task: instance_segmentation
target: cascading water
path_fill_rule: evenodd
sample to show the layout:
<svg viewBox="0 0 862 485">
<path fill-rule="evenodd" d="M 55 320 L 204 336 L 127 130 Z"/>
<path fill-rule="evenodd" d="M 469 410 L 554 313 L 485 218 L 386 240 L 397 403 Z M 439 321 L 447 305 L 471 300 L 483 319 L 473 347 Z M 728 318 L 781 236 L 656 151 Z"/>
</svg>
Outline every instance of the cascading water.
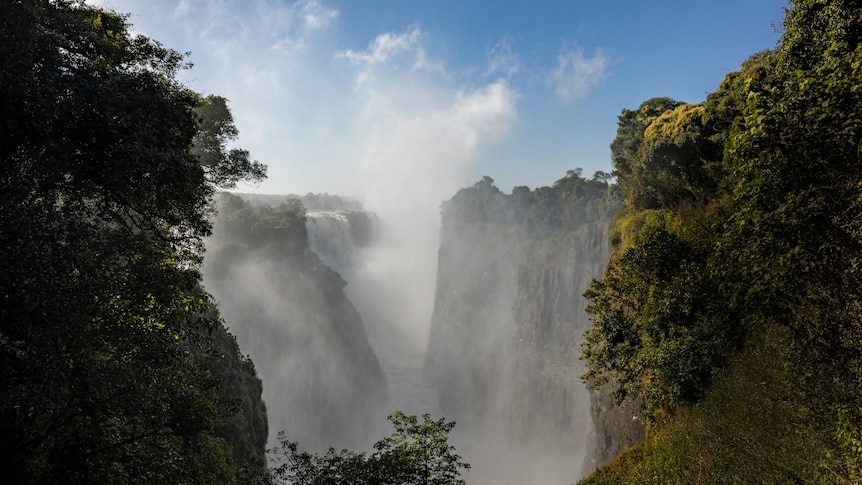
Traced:
<svg viewBox="0 0 862 485">
<path fill-rule="evenodd" d="M 307 212 L 306 225 L 311 249 L 329 266 L 337 271 L 354 267 L 359 251 L 361 241 L 357 241 L 352 229 L 350 214 L 355 214 L 354 212 L 336 211 Z M 364 213 L 358 213 L 365 217 L 371 217 Z"/>
</svg>

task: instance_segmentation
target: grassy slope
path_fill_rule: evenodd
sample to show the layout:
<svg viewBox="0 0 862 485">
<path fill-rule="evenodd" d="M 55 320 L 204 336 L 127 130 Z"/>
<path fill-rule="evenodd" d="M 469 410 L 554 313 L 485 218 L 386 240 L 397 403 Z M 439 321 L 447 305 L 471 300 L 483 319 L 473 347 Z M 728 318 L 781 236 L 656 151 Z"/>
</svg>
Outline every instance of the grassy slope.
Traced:
<svg viewBox="0 0 862 485">
<path fill-rule="evenodd" d="M 646 441 L 621 453 L 616 459 L 581 482 L 586 485 L 637 483 L 733 484 L 764 483 L 784 484 L 797 483 L 841 483 L 837 477 L 830 478 L 824 440 L 830 439 L 831 429 L 817 429 L 810 408 L 800 394 L 789 366 L 787 336 L 773 329 L 755 341 L 752 346 L 736 357 L 721 380 L 701 403 L 674 416 L 658 426 Z"/>
</svg>

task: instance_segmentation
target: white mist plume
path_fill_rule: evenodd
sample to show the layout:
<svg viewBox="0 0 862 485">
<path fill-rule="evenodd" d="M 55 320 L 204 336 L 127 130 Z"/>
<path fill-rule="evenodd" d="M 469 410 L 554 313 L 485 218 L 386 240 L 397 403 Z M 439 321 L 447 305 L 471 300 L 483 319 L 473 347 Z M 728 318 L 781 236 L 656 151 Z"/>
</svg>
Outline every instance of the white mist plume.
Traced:
<svg viewBox="0 0 862 485">
<path fill-rule="evenodd" d="M 422 83 L 405 85 L 393 92 L 391 87 L 398 85 L 397 79 L 371 78 L 364 69 L 360 74 L 366 82 L 358 88 L 365 99 L 374 101 L 366 106 L 364 118 L 378 120 L 369 129 L 359 151 L 358 178 L 367 208 L 378 215 L 381 228 L 380 239 L 367 256 L 365 278 L 353 292 L 373 291 L 398 331 L 408 337 L 406 343 L 424 352 L 433 301 L 440 227 L 439 206 L 467 183 L 466 176 L 484 144 L 505 135 L 516 117 L 516 94 L 503 79 L 473 90 L 450 93 L 429 93 Z M 447 99 L 449 103 L 437 107 L 428 100 Z M 406 106 L 403 101 L 416 100 Z M 374 79 L 377 84 L 367 83 Z"/>
</svg>

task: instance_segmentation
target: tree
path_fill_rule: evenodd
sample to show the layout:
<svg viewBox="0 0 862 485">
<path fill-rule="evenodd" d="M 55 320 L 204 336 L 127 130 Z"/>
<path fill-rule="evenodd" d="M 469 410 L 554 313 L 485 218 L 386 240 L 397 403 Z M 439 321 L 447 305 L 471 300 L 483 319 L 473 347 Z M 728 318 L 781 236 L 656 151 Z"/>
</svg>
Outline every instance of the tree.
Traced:
<svg viewBox="0 0 862 485">
<path fill-rule="evenodd" d="M 862 144 L 862 20 L 859 1 L 796 0 L 784 19 L 785 32 L 776 53 L 774 75 L 765 82 L 755 78 L 745 81 L 746 102 L 738 128 L 728 141 L 727 160 L 739 177 L 732 186 L 735 210 L 716 257 L 717 264 L 738 277 L 730 285 L 734 302 L 750 314 L 755 325 L 779 325 L 791 328 L 798 375 L 816 418 L 837 428 L 836 434 L 859 434 L 862 427 L 862 275 L 859 270 L 862 259 Z M 859 454 L 836 451 L 836 469 L 852 469 Z M 851 471 L 839 472 L 846 480 Z"/>
<path fill-rule="evenodd" d="M 649 420 L 700 400 L 718 375 L 727 357 L 739 346 L 743 336 L 736 315 L 724 306 L 716 280 L 706 264 L 704 252 L 668 228 L 676 222 L 669 211 L 646 211 L 646 214 L 629 214 L 627 223 L 637 226 L 636 240 L 614 257 L 602 280 L 593 282 L 585 295 L 591 302 L 586 310 L 593 315 L 593 327 L 586 332 L 582 357 L 589 361 L 589 369 L 584 378 L 596 388 L 611 381 L 619 400 L 629 397 L 643 404 L 644 414 Z"/>
<path fill-rule="evenodd" d="M 594 323 L 583 350 L 590 367 L 586 378 L 613 382 L 652 411 L 697 402 L 720 372 L 728 356 L 771 335 L 787 335 L 787 385 L 794 393 L 799 415 L 809 416 L 819 433 L 810 439 L 826 445 L 824 484 L 857 478 L 859 449 L 853 449 L 862 428 L 862 210 L 862 20 L 862 2 L 849 0 L 794 0 L 784 19 L 785 33 L 776 49 L 755 54 L 737 72 L 729 74 L 703 105 L 676 105 L 660 98 L 645 102 L 637 112 L 624 110 L 613 149 L 617 177 L 627 205 L 613 222 L 614 253 L 603 280 L 593 284 L 587 294 Z M 679 197 L 667 188 L 688 189 L 695 197 Z"/>
<path fill-rule="evenodd" d="M 470 469 L 469 464 L 462 462 L 454 447 L 448 443 L 448 433 L 455 427 L 455 422 L 447 422 L 442 418 L 435 420 L 425 413 L 421 423 L 417 417 L 397 412 L 387 417 L 396 429 L 390 436 L 377 442 L 371 455 L 344 450 L 337 452 L 332 448 L 322 456 L 299 451 L 299 443 L 287 441 L 282 432 L 279 436 L 281 448 L 275 457 L 285 462 L 273 469 L 273 480 L 300 485 L 333 485 L 356 484 L 397 485 L 463 485 L 464 481 L 459 478 L 461 469 Z"/>
<path fill-rule="evenodd" d="M 237 139 L 238 133 L 225 98 L 213 94 L 200 99 L 195 111 L 199 120 L 199 129 L 194 139 L 192 151 L 199 159 L 209 183 L 217 187 L 228 189 L 235 187 L 238 181 L 245 180 L 259 182 L 266 178 L 266 166 L 256 161 L 250 161 L 248 151 L 234 148 L 228 150 L 227 143 Z"/>
<path fill-rule="evenodd" d="M 726 223 L 727 185 L 722 161 L 723 143 L 728 137 L 735 117 L 741 116 L 739 84 L 726 80 L 719 93 L 703 104 L 685 104 L 665 98 L 654 98 L 643 102 L 637 110 L 622 110 L 616 140 L 611 144 L 617 178 L 626 206 L 615 217 L 611 229 L 613 244 L 612 257 L 603 280 L 594 282 L 585 295 L 591 302 L 587 309 L 593 319 L 593 327 L 586 332 L 582 357 L 590 362 L 588 371 L 583 377 L 597 387 L 610 382 L 619 398 L 630 398 L 641 404 L 647 420 L 696 402 L 704 396 L 728 358 L 746 338 L 737 309 L 726 308 L 720 271 L 713 264 L 714 246 Z M 734 81 L 737 72 L 727 77 Z"/>
<path fill-rule="evenodd" d="M 222 324 L 212 301 L 200 287 L 201 238 L 210 233 L 209 202 L 220 179 L 209 178 L 191 146 L 200 128 L 195 112 L 202 97 L 178 83 L 175 74 L 186 66 L 182 55 L 144 37 L 131 35 L 125 17 L 75 0 L 0 3 L 0 198 L 0 364 L 0 455 L 7 478 L 16 483 L 162 483 L 231 481 L 240 465 L 230 458 L 229 445 L 215 431 L 238 410 L 213 369 L 214 348 L 208 336 Z M 234 180 L 252 174 L 226 155 L 208 161 L 216 173 L 231 173 Z"/>
<path fill-rule="evenodd" d="M 626 204 L 632 207 L 647 208 L 657 208 L 658 204 L 652 188 L 641 181 L 639 175 L 644 169 L 646 163 L 642 154 L 642 149 L 646 129 L 659 117 L 665 113 L 685 104 L 669 98 L 663 97 L 644 101 L 637 110 L 624 109 L 619 117 L 617 135 L 611 145 L 612 158 L 615 168 L 613 175 L 617 177 L 617 182 Z"/>
</svg>

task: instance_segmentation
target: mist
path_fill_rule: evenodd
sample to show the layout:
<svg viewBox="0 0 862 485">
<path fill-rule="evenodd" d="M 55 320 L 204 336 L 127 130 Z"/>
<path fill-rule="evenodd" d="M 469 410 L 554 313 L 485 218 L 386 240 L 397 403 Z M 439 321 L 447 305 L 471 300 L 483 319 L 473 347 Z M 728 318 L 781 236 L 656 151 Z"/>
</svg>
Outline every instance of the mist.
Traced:
<svg viewBox="0 0 862 485">
<path fill-rule="evenodd" d="M 581 370 L 568 361 L 563 391 L 540 391 L 554 399 L 539 410 L 556 416 L 562 412 L 573 425 L 555 430 L 554 418 L 521 420 L 518 408 L 531 401 L 518 393 L 536 391 L 521 367 L 531 368 L 533 355 L 518 356 L 516 311 L 519 287 L 514 249 L 521 243 L 517 239 L 458 235 L 459 252 L 478 255 L 478 267 L 463 266 L 454 277 L 465 286 L 462 290 L 492 298 L 492 303 L 467 300 L 455 304 L 480 307 L 484 313 L 465 323 L 485 332 L 474 348 L 458 348 L 458 352 L 512 356 L 495 362 L 492 391 L 483 382 L 463 389 L 459 403 L 441 403 L 440 385 L 428 380 L 429 339 L 440 296 L 442 252 L 454 243 L 441 241 L 441 205 L 470 182 L 470 172 L 485 151 L 506 136 L 517 117 L 517 95 L 502 78 L 484 85 L 447 92 L 411 81 L 417 74 L 412 70 L 372 74 L 369 65 L 379 62 L 379 51 L 412 50 L 414 58 L 422 58 L 409 31 L 401 41 L 390 37 L 372 44 L 366 54 L 345 54 L 357 66 L 356 95 L 370 101 L 354 123 L 363 134 L 354 150 L 356 173 L 350 195 L 361 200 L 373 228 L 371 239 L 359 245 L 349 237 L 357 218 L 349 213 L 309 212 L 306 220 L 309 252 L 294 263 L 273 262 L 281 252 L 303 252 L 287 243 L 288 230 L 263 250 L 254 249 L 241 264 L 232 264 L 227 278 L 218 278 L 205 266 L 205 282 L 218 300 L 232 331 L 257 364 L 270 419 L 270 436 L 282 430 L 310 449 L 347 446 L 362 450 L 387 433 L 384 414 L 398 410 L 411 414 L 430 413 L 459 423 L 450 439 L 468 463 L 475 467 L 463 477 L 470 483 L 568 483 L 579 477 L 590 424 L 588 395 L 585 390 L 573 398 L 571 388 L 584 388 L 577 378 Z M 362 317 L 345 322 L 330 306 L 329 290 L 318 290 L 318 256 L 344 280 L 342 311 Z M 461 367 L 450 369 L 457 376 L 468 374 L 473 363 L 460 357 L 450 360 Z M 256 326 L 244 324 L 250 307 L 265 314 Z M 474 278 L 488 272 L 487 264 L 496 264 L 491 281 Z M 217 225 L 213 248 L 226 238 Z M 366 338 L 372 354 L 354 349 Z M 533 422 L 541 424 L 531 432 L 518 426 Z M 270 197 L 273 207 L 287 198 Z M 577 362 L 569 351 L 564 358 Z M 380 372 L 386 385 L 378 384 Z M 451 344 L 438 340 L 437 347 Z"/>
<path fill-rule="evenodd" d="M 283 429 L 310 449 L 347 446 L 362 450 L 388 433 L 384 414 L 398 410 L 411 414 L 431 413 L 459 423 L 450 439 L 473 469 L 463 476 L 468 483 L 570 483 L 579 477 L 588 430 L 560 446 L 559 436 L 547 434 L 547 427 L 527 441 L 513 437 L 511 407 L 503 402 L 492 410 L 486 407 L 489 396 L 445 412 L 434 385 L 426 378 L 427 351 L 438 288 L 438 253 L 441 249 L 441 205 L 460 189 L 473 183 L 475 166 L 508 135 L 518 118 L 518 94 L 504 77 L 461 86 L 439 80 L 449 78 L 445 65 L 430 58 L 424 50 L 422 30 L 414 28 L 379 36 L 363 51 L 343 51 L 335 58 L 353 72 L 348 116 L 339 121 L 345 136 L 330 148 L 349 161 L 335 179 L 349 173 L 351 182 L 342 195 L 359 198 L 375 223 L 371 244 L 349 248 L 350 257 L 327 258 L 319 231 L 326 215 L 310 212 L 307 224 L 311 245 L 346 282 L 343 292 L 361 317 L 361 326 L 385 380 L 384 396 L 352 381 L 375 382 L 377 378 L 350 374 L 357 369 L 342 355 L 351 343 L 336 335 L 342 327 L 328 325 L 315 315 L 324 311 L 324 301 L 293 282 L 286 286 L 272 277 L 273 263 L 262 257 L 242 264 L 232 278 L 267 315 L 267 328 L 255 328 L 242 324 L 242 311 L 232 310 L 227 293 L 237 291 L 212 281 L 205 269 L 205 283 L 219 301 L 229 323 L 235 316 L 238 323 L 230 327 L 256 364 L 262 377 L 272 436 Z M 510 353 L 514 329 L 512 318 L 518 281 L 510 277 L 495 306 L 501 324 L 487 335 L 486 345 L 497 353 Z M 496 388 L 493 400 L 517 400 L 524 386 Z M 517 358 L 500 367 L 501 379 L 519 379 Z M 580 412 L 579 423 L 590 423 L 586 393 L 574 407 Z M 315 400 L 349 402 L 348 406 L 318 406 Z M 307 345 L 285 347 L 280 334 Z M 298 330 L 285 328 L 305 318 Z M 313 397 L 303 401 L 296 395 L 310 392 Z"/>
<path fill-rule="evenodd" d="M 426 344 L 435 284 L 440 224 L 440 204 L 462 186 L 482 144 L 504 134 L 508 124 L 514 116 L 514 95 L 502 80 L 477 91 L 459 94 L 446 109 L 404 119 L 379 133 L 370 134 L 368 143 L 362 147 L 360 182 L 366 208 L 377 215 L 379 222 L 376 244 L 364 254 L 364 271 L 355 276 L 359 279 L 350 291 L 357 302 L 375 301 L 375 306 L 385 305 L 388 314 L 397 315 L 398 325 L 392 330 L 401 334 L 405 344 L 418 351 L 423 351 Z"/>
<path fill-rule="evenodd" d="M 203 267 L 204 285 L 214 297 L 230 331 L 236 336 L 241 349 L 251 357 L 264 386 L 263 399 L 267 406 L 269 426 L 269 447 L 277 446 L 276 435 L 283 430 L 288 441 L 299 441 L 306 450 L 323 451 L 330 447 L 360 449 L 379 433 L 386 417 L 379 414 L 387 399 L 386 383 L 376 356 L 368 344 L 361 317 L 343 294 L 344 280 L 308 248 L 305 225 L 300 213 L 292 211 L 293 207 L 254 207 L 234 196 L 225 194 L 220 197 L 213 236 L 206 241 L 207 249 Z"/>
<path fill-rule="evenodd" d="M 592 468 L 587 456 L 592 430 L 589 393 L 578 377 L 585 371 L 578 359 L 580 337 L 588 324 L 581 295 L 591 279 L 600 275 L 608 256 L 607 230 L 601 224 L 577 223 L 580 228 L 557 239 L 522 232 L 516 223 L 493 220 L 481 222 L 459 212 L 475 206 L 469 199 L 454 197 L 443 206 L 443 234 L 429 230 L 439 242 L 431 284 L 418 280 L 408 257 L 424 257 L 415 237 L 387 238 L 386 230 L 398 230 L 398 225 L 385 226 L 385 219 L 374 214 L 374 236 L 367 246 L 334 247 L 325 241 L 348 241 L 354 213 L 310 212 L 308 226 L 312 249 L 347 279 L 347 294 L 362 314 L 370 341 L 388 381 L 388 409 L 445 417 L 459 422 L 450 439 L 473 468 L 466 477 L 469 483 L 570 483 Z M 490 184 L 487 178 L 469 191 L 483 193 Z M 548 252 L 534 254 L 535 245 L 553 245 Z M 491 210 L 500 213 L 512 212 L 505 207 Z"/>
</svg>

